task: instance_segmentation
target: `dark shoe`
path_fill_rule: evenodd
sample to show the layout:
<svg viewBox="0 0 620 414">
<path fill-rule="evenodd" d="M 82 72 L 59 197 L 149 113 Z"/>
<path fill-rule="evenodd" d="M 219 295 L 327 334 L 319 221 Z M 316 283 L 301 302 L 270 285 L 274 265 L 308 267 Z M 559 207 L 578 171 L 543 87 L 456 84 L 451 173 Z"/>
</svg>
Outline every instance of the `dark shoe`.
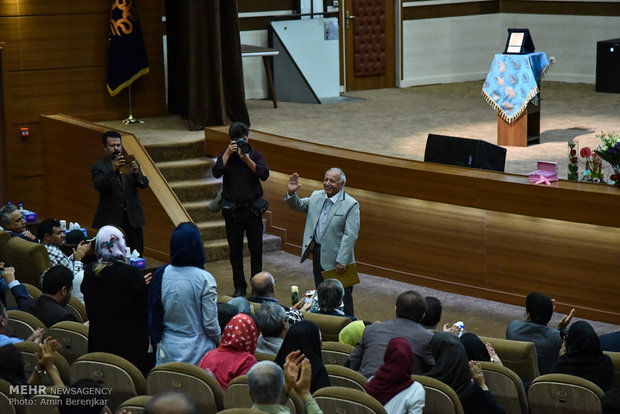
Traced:
<svg viewBox="0 0 620 414">
<path fill-rule="evenodd" d="M 232 296 L 233 298 L 235 297 L 239 297 L 239 296 L 243 297 L 246 295 L 246 291 L 245 289 L 237 288 L 236 287 L 235 291 Z"/>
</svg>

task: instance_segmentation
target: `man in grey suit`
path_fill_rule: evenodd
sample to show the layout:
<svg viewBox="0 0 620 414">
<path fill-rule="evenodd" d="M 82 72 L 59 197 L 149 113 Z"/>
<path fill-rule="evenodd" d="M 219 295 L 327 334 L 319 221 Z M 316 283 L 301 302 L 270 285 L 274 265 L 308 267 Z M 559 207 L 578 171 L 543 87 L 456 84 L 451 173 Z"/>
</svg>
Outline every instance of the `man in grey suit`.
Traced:
<svg viewBox="0 0 620 414">
<path fill-rule="evenodd" d="M 366 327 L 362 336 L 349 358 L 345 366 L 360 372 L 366 378 L 372 377 L 384 362 L 384 355 L 388 342 L 395 337 L 403 337 L 410 342 L 413 352 L 413 374 L 422 374 L 430 370 L 435 364 L 431 349 L 430 342 L 434 334 L 419 324 L 424 316 L 427 304 L 424 296 L 415 291 L 411 290 L 400 294 L 397 298 L 395 310 L 396 318 L 389 321 L 371 324 Z"/>
<path fill-rule="evenodd" d="M 314 191 L 310 197 L 299 198 L 297 191 L 301 186 L 298 173 L 293 173 L 290 177 L 288 184 L 288 190 L 285 201 L 292 209 L 307 213 L 302 246 L 302 263 L 312 252 L 313 258 L 313 272 L 316 288 L 323 280 L 321 271 L 335 269 L 338 274 L 344 274 L 346 265 L 354 262 L 354 246 L 358 236 L 360 224 L 359 205 L 357 201 L 345 192 L 346 175 L 340 168 L 331 168 L 325 172 L 323 190 Z M 345 288 L 344 303 L 344 313 L 354 317 L 354 311 L 352 293 L 352 286 Z"/>
</svg>

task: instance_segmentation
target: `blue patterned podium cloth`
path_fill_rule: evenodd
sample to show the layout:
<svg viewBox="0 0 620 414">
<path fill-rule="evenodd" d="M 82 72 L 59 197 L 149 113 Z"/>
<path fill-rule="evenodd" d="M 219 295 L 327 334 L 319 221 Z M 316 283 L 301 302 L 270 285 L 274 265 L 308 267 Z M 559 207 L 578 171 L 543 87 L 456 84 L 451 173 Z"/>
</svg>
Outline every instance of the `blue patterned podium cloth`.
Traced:
<svg viewBox="0 0 620 414">
<path fill-rule="evenodd" d="M 488 102 L 506 122 L 512 123 L 523 113 L 529 103 L 539 92 L 537 82 L 550 68 L 549 62 L 544 52 L 536 52 L 522 55 L 506 54 L 496 54 L 483 86 L 483 94 Z"/>
</svg>

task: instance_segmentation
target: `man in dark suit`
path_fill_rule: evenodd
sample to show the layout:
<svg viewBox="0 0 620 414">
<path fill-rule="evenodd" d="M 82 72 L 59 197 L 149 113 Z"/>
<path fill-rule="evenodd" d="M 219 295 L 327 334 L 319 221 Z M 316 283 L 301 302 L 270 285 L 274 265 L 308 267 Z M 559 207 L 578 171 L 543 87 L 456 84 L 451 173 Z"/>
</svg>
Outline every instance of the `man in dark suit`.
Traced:
<svg viewBox="0 0 620 414">
<path fill-rule="evenodd" d="M 65 307 L 71 297 L 71 293 L 73 288 L 73 274 L 70 269 L 62 265 L 57 265 L 50 268 L 43 274 L 42 281 L 42 294 L 40 297 L 31 299 L 22 306 L 22 310 L 32 314 L 42 321 L 48 328 L 60 321 L 77 321 L 74 315 Z"/>
<path fill-rule="evenodd" d="M 426 329 L 419 323 L 425 315 L 426 301 L 424 296 L 415 291 L 411 290 L 400 294 L 396 301 L 396 318 L 389 321 L 371 324 L 366 327 L 362 336 L 351 354 L 346 366 L 358 371 L 367 378 L 372 377 L 384 362 L 384 355 L 389 341 L 395 337 L 403 337 L 410 342 L 413 352 L 413 374 L 421 374 L 430 370 L 435 364 L 430 345 L 433 333 Z"/>
<path fill-rule="evenodd" d="M 149 182 L 147 177 L 142 174 L 139 164 L 134 159 L 129 166 L 129 173 L 121 173 L 121 169 L 127 164 L 122 152 L 121 135 L 115 131 L 107 131 L 102 135 L 103 148 L 106 156 L 101 160 L 91 166 L 91 173 L 93 185 L 100 194 L 99 202 L 93 222 L 93 227 L 99 228 L 105 225 L 114 225 L 123 229 L 125 233 L 128 246 L 138 251 L 142 257 L 144 245 L 142 227 L 146 225 L 137 188 L 144 189 L 148 187 Z"/>
</svg>

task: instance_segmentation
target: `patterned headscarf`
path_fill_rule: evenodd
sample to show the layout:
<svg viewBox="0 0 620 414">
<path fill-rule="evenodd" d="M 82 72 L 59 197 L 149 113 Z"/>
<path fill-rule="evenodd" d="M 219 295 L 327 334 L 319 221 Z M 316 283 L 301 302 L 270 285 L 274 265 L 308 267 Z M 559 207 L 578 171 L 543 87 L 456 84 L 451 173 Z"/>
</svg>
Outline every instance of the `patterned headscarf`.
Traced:
<svg viewBox="0 0 620 414">
<path fill-rule="evenodd" d="M 258 337 L 258 330 L 254 321 L 249 315 L 239 313 L 233 317 L 226 326 L 222 335 L 220 346 L 220 348 L 229 348 L 254 354 L 256 349 Z"/>
<path fill-rule="evenodd" d="M 121 230 L 114 226 L 108 226 L 103 227 L 98 231 L 95 242 L 95 248 L 98 262 L 102 264 L 110 264 L 118 262 L 126 263 L 126 244 L 125 237 Z"/>
</svg>

